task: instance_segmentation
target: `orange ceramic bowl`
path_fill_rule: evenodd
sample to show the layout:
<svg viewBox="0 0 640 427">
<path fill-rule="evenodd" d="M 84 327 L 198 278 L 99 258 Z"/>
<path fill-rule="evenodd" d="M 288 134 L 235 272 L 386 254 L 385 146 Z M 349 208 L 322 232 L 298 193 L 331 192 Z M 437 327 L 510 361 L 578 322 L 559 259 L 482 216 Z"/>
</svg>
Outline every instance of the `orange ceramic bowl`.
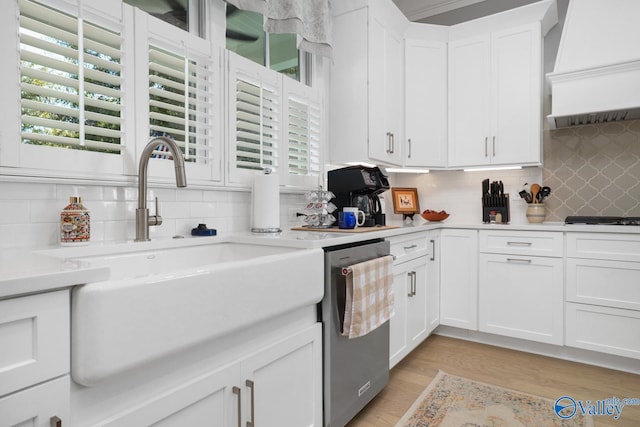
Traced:
<svg viewBox="0 0 640 427">
<path fill-rule="evenodd" d="M 439 212 L 435 212 L 431 211 L 433 212 L 423 212 L 421 215 L 425 220 L 433 222 L 442 221 L 449 217 L 449 213 L 443 212 L 444 213 Z"/>
</svg>

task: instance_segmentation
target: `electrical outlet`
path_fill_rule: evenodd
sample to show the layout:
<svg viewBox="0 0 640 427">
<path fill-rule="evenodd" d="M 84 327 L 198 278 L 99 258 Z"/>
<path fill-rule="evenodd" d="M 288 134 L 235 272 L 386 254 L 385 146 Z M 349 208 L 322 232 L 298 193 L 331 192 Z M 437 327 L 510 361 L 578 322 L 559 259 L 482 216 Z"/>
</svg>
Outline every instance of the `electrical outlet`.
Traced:
<svg viewBox="0 0 640 427">
<path fill-rule="evenodd" d="M 291 221 L 296 221 L 298 217 L 297 215 L 298 213 L 298 208 L 293 207 L 289 207 L 288 210 L 288 220 Z"/>
</svg>

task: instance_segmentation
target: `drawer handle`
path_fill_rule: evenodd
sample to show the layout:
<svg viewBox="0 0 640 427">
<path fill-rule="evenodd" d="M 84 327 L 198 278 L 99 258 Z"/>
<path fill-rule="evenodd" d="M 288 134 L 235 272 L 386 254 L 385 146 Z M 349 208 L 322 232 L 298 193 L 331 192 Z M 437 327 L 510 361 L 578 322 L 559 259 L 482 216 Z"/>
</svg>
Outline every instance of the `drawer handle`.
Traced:
<svg viewBox="0 0 640 427">
<path fill-rule="evenodd" d="M 233 386 L 232 389 L 233 394 L 237 394 L 237 423 L 238 427 L 241 427 L 241 390 L 238 386 Z"/>
<path fill-rule="evenodd" d="M 254 408 L 254 382 L 250 380 L 246 380 L 246 386 L 250 388 L 250 392 L 251 400 L 250 410 L 251 420 L 246 422 L 246 427 L 255 427 Z"/>
<path fill-rule="evenodd" d="M 525 246 L 529 247 L 532 246 L 532 242 L 521 242 L 513 241 L 509 241 L 508 240 L 507 245 L 512 246 Z"/>
<path fill-rule="evenodd" d="M 404 246 L 404 250 L 406 251 L 417 248 L 418 245 L 416 244 L 415 244 L 408 246 Z"/>
<path fill-rule="evenodd" d="M 523 259 L 511 258 L 507 258 L 507 262 L 510 262 L 525 263 L 529 264 L 533 261 L 530 259 Z"/>
<path fill-rule="evenodd" d="M 52 416 L 50 419 L 50 427 L 62 427 L 62 420 L 58 417 L 56 416 Z"/>
</svg>

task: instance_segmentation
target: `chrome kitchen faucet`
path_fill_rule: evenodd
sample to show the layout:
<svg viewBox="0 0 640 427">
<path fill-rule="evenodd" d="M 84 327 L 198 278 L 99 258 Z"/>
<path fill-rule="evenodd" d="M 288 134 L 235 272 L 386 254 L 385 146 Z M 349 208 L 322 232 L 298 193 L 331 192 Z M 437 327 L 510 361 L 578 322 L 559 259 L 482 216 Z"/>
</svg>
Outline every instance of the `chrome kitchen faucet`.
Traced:
<svg viewBox="0 0 640 427">
<path fill-rule="evenodd" d="M 172 156 L 175 166 L 176 183 L 177 187 L 187 187 L 184 158 L 181 151 L 176 142 L 172 139 L 165 137 L 156 137 L 151 139 L 142 152 L 139 165 L 138 178 L 138 207 L 136 210 L 136 242 L 145 241 L 149 241 L 149 226 L 162 225 L 162 218 L 159 213 L 159 206 L 157 196 L 155 200 L 156 210 L 155 215 L 150 216 L 146 201 L 147 189 L 147 176 L 148 162 L 157 146 L 162 146 L 168 149 Z"/>
</svg>

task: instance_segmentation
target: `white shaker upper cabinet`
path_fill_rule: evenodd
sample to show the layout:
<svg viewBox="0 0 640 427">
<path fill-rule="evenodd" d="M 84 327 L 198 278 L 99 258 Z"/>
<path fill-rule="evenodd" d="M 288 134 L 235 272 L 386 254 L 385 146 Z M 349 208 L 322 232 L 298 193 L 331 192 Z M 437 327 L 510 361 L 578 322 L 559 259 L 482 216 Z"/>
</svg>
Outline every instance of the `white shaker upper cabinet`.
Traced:
<svg viewBox="0 0 640 427">
<path fill-rule="evenodd" d="M 447 156 L 447 42 L 405 39 L 405 122 L 404 165 L 416 167 L 446 167 Z"/>
<path fill-rule="evenodd" d="M 403 91 L 403 34 L 408 21 L 391 1 L 376 0 L 367 2 L 351 2 L 336 5 L 332 24 L 334 37 L 331 76 L 331 103 L 330 107 L 331 121 L 331 159 L 333 163 L 340 163 L 369 160 L 390 165 L 402 165 Z M 354 4 L 361 7 L 351 9 Z"/>
<path fill-rule="evenodd" d="M 497 165 L 538 165 L 541 161 L 541 142 L 542 40 L 541 25 L 539 21 L 523 26 L 453 41 L 449 45 L 449 167 Z"/>
</svg>

